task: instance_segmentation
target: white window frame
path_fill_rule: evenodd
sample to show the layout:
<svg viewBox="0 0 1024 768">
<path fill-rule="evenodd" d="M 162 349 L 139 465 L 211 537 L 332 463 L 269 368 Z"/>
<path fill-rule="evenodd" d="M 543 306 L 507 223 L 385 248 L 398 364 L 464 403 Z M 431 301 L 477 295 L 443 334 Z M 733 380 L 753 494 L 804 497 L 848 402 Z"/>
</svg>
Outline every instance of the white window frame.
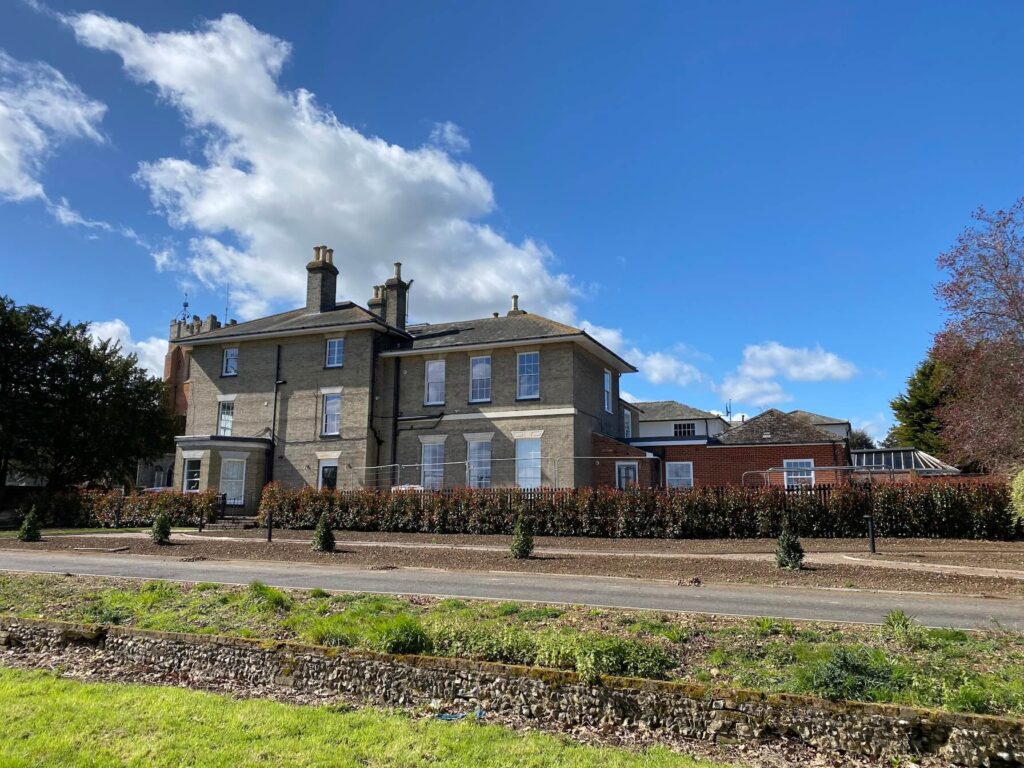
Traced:
<svg viewBox="0 0 1024 768">
<path fill-rule="evenodd" d="M 444 359 L 438 359 L 425 361 L 424 370 L 424 405 L 443 405 L 445 402 L 445 389 L 446 365 Z M 440 399 L 431 399 L 430 392 L 431 385 L 440 385 Z M 440 379 L 431 379 L 431 374 L 432 369 L 435 371 L 440 370 Z"/>
<path fill-rule="evenodd" d="M 222 377 L 232 377 L 238 375 L 238 365 L 239 347 L 223 348 L 222 357 Z M 229 362 L 234 364 L 229 369 Z"/>
<path fill-rule="evenodd" d="M 218 487 L 221 494 L 227 495 L 226 503 L 231 506 L 244 506 L 245 496 L 246 460 L 237 458 L 221 458 L 221 472 L 220 481 Z M 242 466 L 241 479 L 236 481 L 230 481 L 240 483 L 238 495 L 234 496 L 228 495 L 224 487 L 225 480 L 224 475 L 224 468 L 231 463 L 240 463 Z"/>
<path fill-rule="evenodd" d="M 536 400 L 540 399 L 540 350 L 524 352 L 517 353 L 516 366 L 516 400 Z M 523 373 L 522 369 L 523 357 L 536 357 L 536 370 L 533 372 Z M 535 387 L 536 391 L 532 394 L 524 394 L 524 381 L 535 379 Z"/>
<path fill-rule="evenodd" d="M 344 344 L 345 340 L 343 337 L 327 339 L 325 343 L 325 368 L 341 368 L 344 364 Z M 336 345 L 335 348 L 337 350 L 332 363 L 332 345 Z"/>
<path fill-rule="evenodd" d="M 338 459 L 320 459 L 318 462 L 317 487 L 318 491 L 323 488 L 323 469 L 329 467 L 333 467 L 337 470 L 339 463 Z M 338 479 L 336 471 L 335 490 L 337 487 Z"/>
<path fill-rule="evenodd" d="M 492 488 L 493 477 L 492 472 L 492 439 L 467 439 L 467 486 L 471 488 Z M 479 450 L 485 448 L 486 457 L 474 457 L 474 445 Z"/>
<path fill-rule="evenodd" d="M 341 430 L 342 395 L 339 391 L 321 394 L 322 411 L 321 428 L 322 426 L 321 436 L 340 436 Z M 334 414 L 328 414 L 328 401 L 336 398 L 338 404 L 337 413 L 337 431 L 328 431 L 328 416 Z"/>
<path fill-rule="evenodd" d="M 542 442 L 540 437 L 521 437 L 515 439 L 515 453 L 516 487 L 526 489 L 534 489 L 542 487 L 543 482 L 542 459 Z M 536 443 L 537 448 L 535 456 L 521 456 L 520 448 L 530 443 Z M 533 484 L 534 469 L 536 472 L 536 484 Z M 528 480 L 529 484 L 524 484 L 524 478 Z"/>
<path fill-rule="evenodd" d="M 632 412 L 627 408 L 623 408 L 623 436 L 626 440 L 632 438 Z"/>
<path fill-rule="evenodd" d="M 217 429 L 216 434 L 219 436 L 231 436 L 233 431 L 234 405 L 234 400 L 222 400 L 218 402 L 217 423 Z M 225 415 L 229 417 L 225 428 Z M 227 415 L 226 411 L 231 411 Z"/>
<path fill-rule="evenodd" d="M 443 488 L 444 484 L 445 456 L 445 444 L 441 439 L 421 442 L 421 480 L 420 484 L 424 489 L 439 490 Z"/>
<path fill-rule="evenodd" d="M 612 372 L 608 369 L 604 369 L 603 376 L 604 402 L 604 410 L 609 413 L 614 413 L 614 409 L 612 399 L 612 391 L 613 383 Z"/>
<path fill-rule="evenodd" d="M 693 461 L 681 461 L 679 462 L 665 462 L 665 482 L 666 488 L 674 489 L 675 488 L 694 488 Z M 688 477 L 683 477 L 673 478 L 670 470 L 675 467 L 683 467 L 688 466 Z"/>
<path fill-rule="evenodd" d="M 633 467 L 635 480 L 635 485 L 639 486 L 639 464 L 638 460 L 631 460 L 627 461 L 615 461 L 615 485 L 618 490 L 627 490 L 620 484 L 620 467 L 631 466 Z"/>
<path fill-rule="evenodd" d="M 682 422 L 677 422 L 673 423 L 673 436 L 677 438 L 695 437 L 697 433 L 696 427 L 696 423 L 692 421 L 686 421 Z"/>
<path fill-rule="evenodd" d="M 202 460 L 199 458 L 185 458 L 183 461 L 182 484 L 183 493 L 194 493 L 200 491 L 201 480 Z M 189 488 L 189 465 L 195 463 L 195 488 Z"/>
<path fill-rule="evenodd" d="M 470 357 L 470 378 L 469 403 L 484 403 L 491 402 L 492 396 L 492 359 L 490 355 L 483 355 Z M 486 360 L 488 373 L 486 379 L 474 376 L 474 362 Z M 475 384 L 486 381 L 486 397 L 474 395 Z"/>
<path fill-rule="evenodd" d="M 784 459 L 783 466 L 787 471 L 784 473 L 785 485 L 788 488 L 793 488 L 807 486 L 813 486 L 816 484 L 814 466 L 814 460 L 810 458 L 804 459 Z M 809 480 L 809 482 L 800 482 L 803 480 Z"/>
</svg>

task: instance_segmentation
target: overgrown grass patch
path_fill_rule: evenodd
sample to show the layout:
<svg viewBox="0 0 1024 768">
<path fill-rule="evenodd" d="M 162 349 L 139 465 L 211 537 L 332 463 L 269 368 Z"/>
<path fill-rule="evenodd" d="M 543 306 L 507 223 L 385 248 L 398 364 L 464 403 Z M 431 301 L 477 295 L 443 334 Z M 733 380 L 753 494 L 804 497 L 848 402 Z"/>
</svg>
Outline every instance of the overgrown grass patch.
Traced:
<svg viewBox="0 0 1024 768">
<path fill-rule="evenodd" d="M 207 583 L 187 584 L 47 575 L 0 574 L 0 614 L 115 624 L 149 629 L 289 640 L 390 653 L 416 653 L 575 670 L 590 680 L 605 675 L 694 680 L 717 685 L 949 708 L 953 710 L 1024 716 L 1024 636 L 997 626 L 982 632 L 924 628 L 908 615 L 894 612 L 878 627 L 787 621 L 767 617 L 750 619 L 535 604 L 329 593 L 323 590 L 284 590 L 258 583 L 240 587 Z"/>
</svg>

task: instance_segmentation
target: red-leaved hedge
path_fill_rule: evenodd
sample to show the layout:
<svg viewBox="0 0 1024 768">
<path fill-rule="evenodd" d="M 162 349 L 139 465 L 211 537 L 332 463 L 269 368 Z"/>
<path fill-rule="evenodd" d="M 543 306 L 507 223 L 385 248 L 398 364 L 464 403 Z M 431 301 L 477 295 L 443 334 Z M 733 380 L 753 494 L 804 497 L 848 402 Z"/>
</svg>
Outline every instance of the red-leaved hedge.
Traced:
<svg viewBox="0 0 1024 768">
<path fill-rule="evenodd" d="M 410 491 L 285 489 L 275 482 L 264 487 L 257 521 L 263 526 L 272 512 L 274 527 L 313 528 L 322 513 L 328 513 L 335 528 L 364 531 L 487 534 L 510 534 L 519 515 L 529 520 L 536 535 L 665 538 L 734 538 L 777 537 L 786 521 L 799 535 L 813 537 L 856 537 L 865 535 L 865 515 L 873 515 L 879 536 L 1011 540 L 1024 535 L 1020 521 L 1015 518 L 1006 483 L 960 484 L 934 481 L 865 485 L 848 485 L 792 491 L 775 488 L 727 488 L 676 490 L 590 488 L 530 491 L 513 489 Z"/>
</svg>

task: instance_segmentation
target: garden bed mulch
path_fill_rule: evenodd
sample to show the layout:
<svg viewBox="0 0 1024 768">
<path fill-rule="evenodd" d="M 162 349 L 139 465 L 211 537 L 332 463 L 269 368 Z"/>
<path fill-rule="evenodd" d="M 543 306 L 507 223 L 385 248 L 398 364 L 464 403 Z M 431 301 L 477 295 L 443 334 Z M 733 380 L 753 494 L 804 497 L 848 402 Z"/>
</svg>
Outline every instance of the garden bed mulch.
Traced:
<svg viewBox="0 0 1024 768">
<path fill-rule="evenodd" d="M 721 559 L 636 557 L 559 554 L 539 554 L 527 560 L 513 560 L 507 553 L 457 549 L 375 547 L 371 546 L 343 547 L 332 553 L 314 553 L 306 543 L 271 542 L 255 537 L 250 540 L 205 539 L 176 536 L 169 545 L 159 546 L 142 537 L 117 539 L 116 546 L 129 548 L 123 554 L 156 555 L 197 562 L 197 579 L 202 577 L 201 562 L 205 559 L 232 560 L 271 560 L 374 569 L 412 567 L 468 571 L 501 571 L 608 576 L 677 581 L 681 583 L 733 583 L 789 586 L 948 593 L 1018 597 L 1024 596 L 1024 580 L 892 569 L 850 564 L 816 564 L 797 572 L 779 569 L 767 560 Z M 0 538 L 0 548 L 76 551 L 85 548 L 111 548 L 114 544 L 109 536 L 51 536 L 36 544 Z M 299 532 L 280 532 L 278 539 L 292 538 Z"/>
</svg>

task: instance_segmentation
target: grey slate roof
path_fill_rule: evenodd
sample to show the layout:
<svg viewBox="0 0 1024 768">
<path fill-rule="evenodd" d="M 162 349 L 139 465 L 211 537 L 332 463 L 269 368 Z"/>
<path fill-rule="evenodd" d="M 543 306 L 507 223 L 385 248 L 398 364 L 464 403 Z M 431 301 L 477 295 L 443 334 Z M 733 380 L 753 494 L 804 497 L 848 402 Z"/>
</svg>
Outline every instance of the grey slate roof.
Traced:
<svg viewBox="0 0 1024 768">
<path fill-rule="evenodd" d="M 569 336 L 581 336 L 585 334 L 582 330 L 533 314 L 492 317 L 475 320 L 407 326 L 407 332 L 413 337 L 410 349 L 427 350 L 446 347 Z"/>
<path fill-rule="evenodd" d="M 308 311 L 305 307 L 232 325 L 227 325 L 215 330 L 191 335 L 182 339 L 183 344 L 201 341 L 305 330 L 312 330 L 373 322 L 384 324 L 380 318 L 352 302 L 343 302 L 338 304 L 334 310 L 321 313 Z"/>
<path fill-rule="evenodd" d="M 770 409 L 716 436 L 712 441 L 725 445 L 752 445 L 841 442 L 843 438 L 817 427 L 798 417 L 774 409 Z"/>
<path fill-rule="evenodd" d="M 789 415 L 794 416 L 814 425 L 845 425 L 849 423 L 848 420 L 835 418 L 803 410 L 794 410 L 789 412 Z"/>
<path fill-rule="evenodd" d="M 714 414 L 675 401 L 667 400 L 663 401 L 640 402 L 633 404 L 642 411 L 639 421 L 658 421 L 681 420 L 712 419 L 722 418 Z"/>
<path fill-rule="evenodd" d="M 519 314 L 485 318 L 474 320 L 408 326 L 406 330 L 413 338 L 399 346 L 399 350 L 429 351 L 437 349 L 455 349 L 466 346 L 494 344 L 508 342 L 524 342 L 564 338 L 568 341 L 582 341 L 594 345 L 622 363 L 627 370 L 636 370 L 633 366 L 582 330 L 538 315 L 523 312 Z"/>
</svg>

